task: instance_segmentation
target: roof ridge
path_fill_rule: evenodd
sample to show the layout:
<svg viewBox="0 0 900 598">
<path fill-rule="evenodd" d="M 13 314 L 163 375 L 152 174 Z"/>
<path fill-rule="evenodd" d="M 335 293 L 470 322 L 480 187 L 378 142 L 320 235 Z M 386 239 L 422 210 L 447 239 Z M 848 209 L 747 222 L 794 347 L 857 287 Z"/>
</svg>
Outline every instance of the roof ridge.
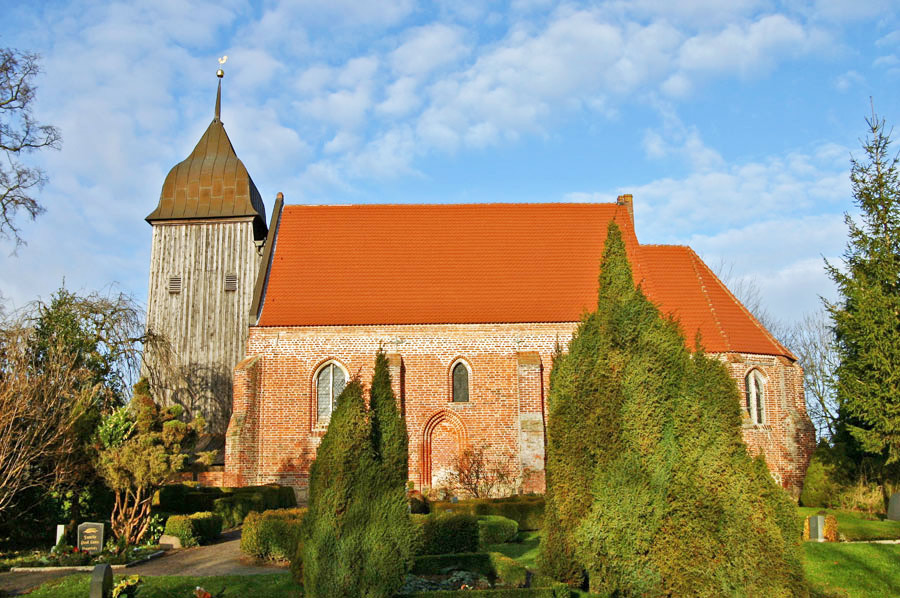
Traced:
<svg viewBox="0 0 900 598">
<path fill-rule="evenodd" d="M 797 357 L 770 332 L 757 318 L 730 290 L 699 257 L 693 249 L 689 248 L 696 260 L 700 262 L 713 277 L 714 280 L 751 320 L 757 328 L 761 330 L 766 337 L 774 344 L 776 348 L 781 349 L 784 355 L 789 357 L 797 362 Z M 701 280 L 701 285 L 705 293 L 705 287 Z"/>
<path fill-rule="evenodd" d="M 337 208 L 360 207 L 430 207 L 495 206 L 532 206 L 536 207 L 553 206 L 590 206 L 595 207 L 606 206 L 619 208 L 620 206 L 614 202 L 461 202 L 459 203 L 368 203 L 346 204 L 293 204 L 285 205 L 284 209 L 315 207 L 332 207 Z"/>
</svg>

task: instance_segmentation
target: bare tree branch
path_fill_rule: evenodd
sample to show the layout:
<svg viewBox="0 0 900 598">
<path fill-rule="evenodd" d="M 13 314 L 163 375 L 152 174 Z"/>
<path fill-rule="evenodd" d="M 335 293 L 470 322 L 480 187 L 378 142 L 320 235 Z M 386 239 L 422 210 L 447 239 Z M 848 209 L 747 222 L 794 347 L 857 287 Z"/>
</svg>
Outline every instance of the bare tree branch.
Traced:
<svg viewBox="0 0 900 598">
<path fill-rule="evenodd" d="M 44 148 L 60 149 L 62 136 L 56 127 L 38 124 L 34 119 L 32 110 L 36 89 L 32 82 L 40 71 L 38 55 L 9 48 L 0 48 L 0 149 L 3 153 L 3 158 L 0 162 L 0 237 L 12 239 L 17 247 L 24 244 L 16 218 L 21 211 L 33 220 L 45 210 L 33 196 L 33 192 L 43 186 L 47 179 L 43 171 L 39 168 L 26 166 L 20 159 L 23 155 Z"/>
</svg>

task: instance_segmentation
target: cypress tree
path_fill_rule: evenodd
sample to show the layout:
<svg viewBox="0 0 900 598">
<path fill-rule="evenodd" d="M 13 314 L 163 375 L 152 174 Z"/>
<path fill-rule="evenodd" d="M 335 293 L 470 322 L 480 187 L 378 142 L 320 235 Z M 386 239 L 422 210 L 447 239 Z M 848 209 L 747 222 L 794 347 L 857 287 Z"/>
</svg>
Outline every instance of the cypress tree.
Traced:
<svg viewBox="0 0 900 598">
<path fill-rule="evenodd" d="M 304 594 L 312 598 L 335 598 L 347 596 L 362 596 L 361 585 L 365 555 L 363 536 L 367 525 L 365 502 L 359 495 L 371 476 L 369 472 L 375 467 L 375 460 L 371 444 L 370 429 L 364 401 L 362 386 L 358 379 L 353 379 L 346 386 L 340 395 L 310 471 L 308 511 L 303 521 L 300 551 Z"/>
<path fill-rule="evenodd" d="M 376 354 L 375 367 L 370 390 L 370 411 L 372 451 L 376 460 L 368 481 L 368 528 L 366 535 L 365 587 L 370 591 L 363 596 L 390 598 L 397 592 L 412 566 L 413 556 L 414 532 L 408 510 L 406 487 L 408 476 L 408 440 L 405 422 L 399 411 L 392 388 L 387 356 L 380 348 Z"/>
<path fill-rule="evenodd" d="M 572 555 L 570 565 L 586 572 L 592 591 L 648 596 L 684 595 L 705 596 L 802 596 L 805 592 L 799 555 L 799 526 L 790 497 L 774 485 L 763 462 L 750 457 L 740 437 L 740 404 L 736 385 L 720 362 L 699 352 L 691 355 L 676 321 L 663 317 L 634 284 L 619 229 L 611 223 L 601 268 L 598 310 L 584 319 L 566 355 L 556 360 L 563 368 L 551 380 L 548 432 L 548 521 L 560 525 L 559 533 L 545 530 L 550 541 L 542 554 L 542 565 L 554 554 Z M 570 417 L 574 408 L 564 404 L 580 405 L 585 428 L 570 436 L 565 422 L 553 419 Z M 589 459 L 590 467 L 571 458 L 580 451 Z M 567 513 L 560 508 L 564 504 L 578 505 L 578 512 Z M 586 355 L 583 339 L 587 333 L 593 340 Z"/>
<path fill-rule="evenodd" d="M 412 565 L 414 534 L 406 503 L 407 441 L 404 422 L 394 400 L 386 356 L 379 350 L 370 396 L 370 409 L 366 410 L 362 385 L 357 379 L 350 381 L 340 396 L 310 472 L 309 505 L 303 524 L 300 549 L 291 568 L 303 578 L 304 595 L 314 598 L 335 598 L 349 596 L 373 598 L 389 598 L 395 595 Z"/>
<path fill-rule="evenodd" d="M 870 135 L 863 144 L 866 162 L 851 161 L 851 182 L 854 201 L 861 217 L 857 223 L 848 213 L 844 218 L 849 230 L 849 242 L 843 257 L 844 269 L 826 263 L 828 273 L 837 286 L 841 300 L 828 307 L 833 323 L 840 363 L 835 372 L 839 413 L 836 439 L 844 442 L 846 451 L 859 462 L 868 461 L 868 469 L 884 482 L 887 475 L 896 475 L 900 461 L 900 320 L 900 177 L 897 156 L 889 156 L 890 139 L 883 122 L 874 114 L 867 122 Z"/>
</svg>

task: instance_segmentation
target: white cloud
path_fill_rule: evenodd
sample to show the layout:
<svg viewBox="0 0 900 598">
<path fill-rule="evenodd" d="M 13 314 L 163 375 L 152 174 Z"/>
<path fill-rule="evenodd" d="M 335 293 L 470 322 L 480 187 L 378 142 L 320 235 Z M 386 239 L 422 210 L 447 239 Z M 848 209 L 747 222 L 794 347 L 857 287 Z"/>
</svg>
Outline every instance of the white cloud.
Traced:
<svg viewBox="0 0 900 598">
<path fill-rule="evenodd" d="M 413 112 L 421 105 L 422 101 L 416 81 L 411 77 L 404 77 L 395 81 L 389 85 L 386 91 L 386 98 L 375 107 L 379 112 L 390 117 L 400 117 L 405 116 Z"/>
<path fill-rule="evenodd" d="M 407 40 L 390 54 L 389 60 L 394 71 L 402 77 L 407 76 L 422 78 L 433 71 L 446 65 L 454 63 L 469 53 L 470 49 L 466 45 L 464 41 L 464 33 L 462 28 L 440 24 L 432 24 L 412 29 L 407 36 Z"/>
<path fill-rule="evenodd" d="M 849 70 L 835 78 L 834 83 L 835 88 L 842 92 L 861 87 L 865 84 L 865 79 L 861 74 L 854 70 Z"/>
</svg>

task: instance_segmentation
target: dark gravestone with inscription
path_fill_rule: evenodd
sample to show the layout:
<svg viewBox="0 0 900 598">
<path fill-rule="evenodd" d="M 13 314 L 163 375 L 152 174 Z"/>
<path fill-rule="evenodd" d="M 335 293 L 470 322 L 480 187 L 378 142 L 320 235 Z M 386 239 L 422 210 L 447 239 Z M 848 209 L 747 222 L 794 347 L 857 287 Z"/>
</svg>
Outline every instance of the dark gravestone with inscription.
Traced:
<svg viewBox="0 0 900 598">
<path fill-rule="evenodd" d="M 103 523 L 98 523 L 86 522 L 79 525 L 77 531 L 77 546 L 79 550 L 94 555 L 100 553 L 103 548 Z"/>
<path fill-rule="evenodd" d="M 111 566 L 107 564 L 101 564 L 95 566 L 92 574 L 89 591 L 89 598 L 111 598 L 113 578 Z"/>
</svg>

